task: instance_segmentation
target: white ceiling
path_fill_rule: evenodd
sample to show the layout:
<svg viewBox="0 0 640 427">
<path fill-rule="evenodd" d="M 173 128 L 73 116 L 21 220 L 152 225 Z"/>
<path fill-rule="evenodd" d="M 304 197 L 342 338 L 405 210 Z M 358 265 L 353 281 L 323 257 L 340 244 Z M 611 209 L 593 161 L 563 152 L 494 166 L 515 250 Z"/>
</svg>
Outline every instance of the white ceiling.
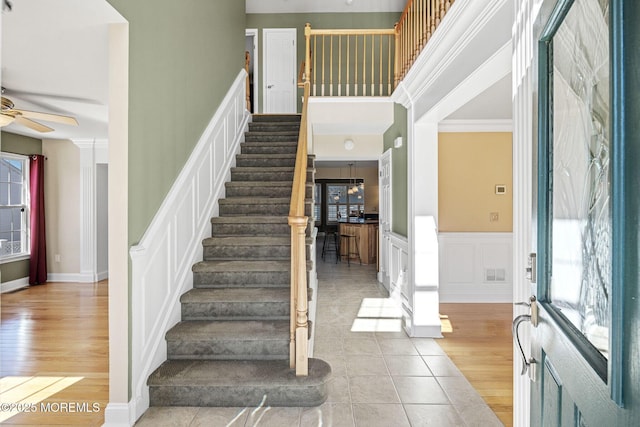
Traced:
<svg viewBox="0 0 640 427">
<path fill-rule="evenodd" d="M 39 138 L 64 139 L 106 139 L 108 115 L 107 103 L 108 87 L 107 24 L 114 22 L 124 22 L 123 18 L 104 0 L 12 0 L 13 9 L 2 13 L 2 87 L 7 88 L 4 96 L 10 98 L 18 109 L 30 110 L 75 116 L 79 123 L 79 127 L 47 122 L 41 122 L 57 130 L 49 133 L 39 133 L 14 123 L 2 130 Z"/>
<path fill-rule="evenodd" d="M 512 104 L 511 100 L 512 80 L 511 82 L 512 74 L 510 73 L 451 114 L 445 119 L 452 120 L 507 120 L 512 119 Z"/>
</svg>

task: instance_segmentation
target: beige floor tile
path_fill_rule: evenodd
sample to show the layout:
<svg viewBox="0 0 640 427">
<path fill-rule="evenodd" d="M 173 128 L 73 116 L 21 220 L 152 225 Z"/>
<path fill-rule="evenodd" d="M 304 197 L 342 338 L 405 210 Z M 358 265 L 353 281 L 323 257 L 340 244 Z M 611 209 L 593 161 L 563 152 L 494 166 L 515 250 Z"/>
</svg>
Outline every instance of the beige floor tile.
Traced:
<svg viewBox="0 0 640 427">
<path fill-rule="evenodd" d="M 403 407 L 399 404 L 353 404 L 354 419 L 357 427 L 409 427 L 410 425 Z"/>
<path fill-rule="evenodd" d="M 355 423 L 354 422 L 352 408 L 350 404 L 338 403 L 326 403 L 318 407 L 303 409 L 300 424 L 301 427 L 317 427 L 321 426 L 342 427 L 354 427 Z"/>
<path fill-rule="evenodd" d="M 465 425 L 463 420 L 452 405 L 431 405 L 405 404 L 404 407 L 412 427 L 460 427 Z"/>
<path fill-rule="evenodd" d="M 422 358 L 423 357 L 417 356 L 389 355 L 384 356 L 390 375 L 395 376 L 433 376 L 433 375 Z"/>
<path fill-rule="evenodd" d="M 244 427 L 249 414 L 253 410 L 249 408 L 217 407 L 211 408 L 200 408 L 189 427 L 207 427 L 214 426 L 237 427 Z"/>
<path fill-rule="evenodd" d="M 297 426 L 300 424 L 301 408 L 279 407 L 263 407 L 252 410 L 248 415 L 245 426 L 250 427 L 272 427 Z"/>
<path fill-rule="evenodd" d="M 393 339 L 382 339 L 378 338 L 378 343 L 380 347 L 383 354 L 404 355 L 418 355 L 417 351 L 411 340 L 407 338 Z"/>
<path fill-rule="evenodd" d="M 402 403 L 427 404 L 450 404 L 451 402 L 434 377 L 418 377 L 401 376 L 392 378 Z"/>
<path fill-rule="evenodd" d="M 358 376 L 348 378 L 351 397 L 353 403 L 400 403 L 398 395 L 391 379 L 389 376 Z"/>
<path fill-rule="evenodd" d="M 344 358 L 346 359 L 347 372 L 348 376 L 375 375 L 379 375 L 388 376 L 389 374 L 384 360 L 382 356 L 374 355 L 348 355 Z"/>
<path fill-rule="evenodd" d="M 446 356 L 422 356 L 427 365 L 432 372 L 436 377 L 445 376 L 461 376 L 462 374 L 449 358 Z"/>
<path fill-rule="evenodd" d="M 197 407 L 150 407 L 135 424 L 136 427 L 178 427 L 189 426 L 196 416 L 199 410 Z"/>
</svg>

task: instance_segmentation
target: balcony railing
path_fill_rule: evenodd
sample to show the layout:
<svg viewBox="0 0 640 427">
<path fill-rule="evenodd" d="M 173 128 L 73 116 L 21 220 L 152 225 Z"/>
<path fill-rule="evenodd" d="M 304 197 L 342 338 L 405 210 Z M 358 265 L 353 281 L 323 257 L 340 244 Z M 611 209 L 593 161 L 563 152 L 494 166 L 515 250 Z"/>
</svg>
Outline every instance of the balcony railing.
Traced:
<svg viewBox="0 0 640 427">
<path fill-rule="evenodd" d="M 308 80 L 311 84 L 310 96 L 390 96 L 395 88 L 406 75 L 455 0 L 409 0 L 394 29 L 312 29 L 310 24 L 306 24 L 305 31 L 306 47 L 305 60 L 299 76 L 300 86 Z"/>
</svg>

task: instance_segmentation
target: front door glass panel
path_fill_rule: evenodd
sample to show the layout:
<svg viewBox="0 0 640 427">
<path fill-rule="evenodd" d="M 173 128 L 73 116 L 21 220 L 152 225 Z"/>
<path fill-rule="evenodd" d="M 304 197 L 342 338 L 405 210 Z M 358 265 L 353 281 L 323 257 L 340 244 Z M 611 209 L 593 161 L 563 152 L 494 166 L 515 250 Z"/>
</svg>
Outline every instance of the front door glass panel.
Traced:
<svg viewBox="0 0 640 427">
<path fill-rule="evenodd" d="M 611 223 L 609 70 L 609 0 L 575 1 L 553 37 L 550 52 L 550 64 L 553 68 L 550 78 L 551 124 L 550 180 L 551 202 L 551 265 L 548 296 L 553 308 L 562 314 L 604 357 L 608 357 L 610 317 L 611 273 Z"/>
</svg>

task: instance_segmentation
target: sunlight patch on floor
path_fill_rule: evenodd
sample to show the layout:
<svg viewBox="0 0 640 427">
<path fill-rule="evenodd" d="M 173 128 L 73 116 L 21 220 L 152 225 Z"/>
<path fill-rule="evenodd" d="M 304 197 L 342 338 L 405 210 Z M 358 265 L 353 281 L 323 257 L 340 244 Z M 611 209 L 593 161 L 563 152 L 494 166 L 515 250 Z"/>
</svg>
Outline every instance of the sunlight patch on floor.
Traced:
<svg viewBox="0 0 640 427">
<path fill-rule="evenodd" d="M 85 377 L 51 377 L 37 376 L 27 377 L 7 376 L 0 379 L 0 402 L 3 406 L 3 410 L 0 413 L 0 423 L 19 413 L 26 412 L 26 408 L 37 404 L 83 379 Z"/>
<path fill-rule="evenodd" d="M 364 298 L 359 308 L 357 316 L 352 325 L 351 332 L 398 332 L 402 331 L 402 311 L 399 303 L 389 298 Z"/>
<path fill-rule="evenodd" d="M 442 333 L 453 333 L 453 327 L 448 315 L 446 315 L 440 314 L 440 318 L 441 328 Z"/>
</svg>

